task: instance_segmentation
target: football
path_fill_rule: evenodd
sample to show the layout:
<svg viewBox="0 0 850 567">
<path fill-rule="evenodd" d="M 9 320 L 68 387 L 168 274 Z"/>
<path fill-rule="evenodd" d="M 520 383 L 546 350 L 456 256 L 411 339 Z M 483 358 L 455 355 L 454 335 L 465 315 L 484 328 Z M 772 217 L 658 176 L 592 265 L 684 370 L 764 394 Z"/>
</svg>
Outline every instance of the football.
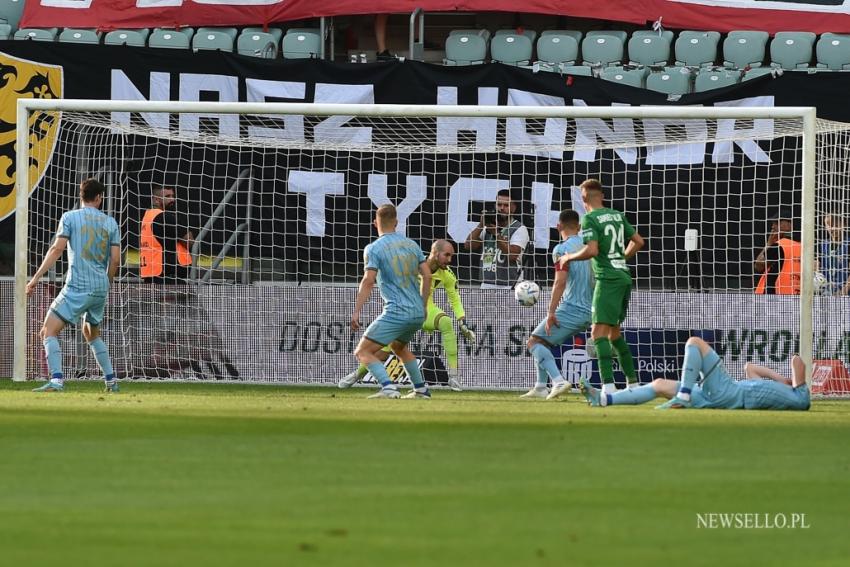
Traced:
<svg viewBox="0 0 850 567">
<path fill-rule="evenodd" d="M 538 285 L 531 281 L 522 281 L 515 286 L 515 298 L 519 304 L 528 307 L 535 305 L 537 303 L 540 293 L 540 289 Z"/>
</svg>

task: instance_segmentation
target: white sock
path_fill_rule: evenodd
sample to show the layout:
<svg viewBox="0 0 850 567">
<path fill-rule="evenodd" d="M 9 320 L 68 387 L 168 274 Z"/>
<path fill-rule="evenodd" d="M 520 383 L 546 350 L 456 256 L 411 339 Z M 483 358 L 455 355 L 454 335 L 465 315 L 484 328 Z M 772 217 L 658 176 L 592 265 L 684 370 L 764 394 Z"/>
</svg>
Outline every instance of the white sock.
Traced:
<svg viewBox="0 0 850 567">
<path fill-rule="evenodd" d="M 681 399 L 686 401 L 690 401 L 691 396 L 689 393 L 685 393 L 679 392 L 678 394 L 677 392 L 677 397 Z"/>
<path fill-rule="evenodd" d="M 616 386 L 613 382 L 611 383 L 607 383 L 603 384 L 603 386 L 602 390 L 603 394 L 615 393 L 617 391 Z"/>
<path fill-rule="evenodd" d="M 637 388 L 641 386 L 640 382 L 629 382 L 627 388 L 629 389 L 633 389 Z"/>
<path fill-rule="evenodd" d="M 457 378 L 459 374 L 459 372 L 458 368 L 449 368 L 448 371 L 448 376 L 455 378 Z"/>
<path fill-rule="evenodd" d="M 554 387 L 555 386 L 560 386 L 566 383 L 566 380 L 561 377 L 555 378 L 551 378 Z"/>
</svg>

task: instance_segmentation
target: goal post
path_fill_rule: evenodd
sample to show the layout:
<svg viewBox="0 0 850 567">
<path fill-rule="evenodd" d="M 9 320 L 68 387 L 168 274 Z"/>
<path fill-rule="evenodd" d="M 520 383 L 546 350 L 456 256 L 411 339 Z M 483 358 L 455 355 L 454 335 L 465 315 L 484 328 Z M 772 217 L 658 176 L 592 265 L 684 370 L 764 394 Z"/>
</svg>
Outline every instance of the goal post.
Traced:
<svg viewBox="0 0 850 567">
<path fill-rule="evenodd" d="M 463 227 L 474 226 L 482 207 L 501 188 L 509 188 L 532 235 L 525 272 L 547 286 L 551 271 L 545 259 L 556 241 L 551 213 L 576 205 L 574 188 L 587 176 L 602 176 L 614 208 L 621 208 L 647 240 L 649 251 L 638 254 L 630 320 L 637 341 L 663 342 L 665 322 L 693 314 L 693 322 L 682 321 L 681 331 L 719 328 L 719 306 L 735 304 L 745 312 L 748 305 L 775 300 L 796 313 L 789 326 L 799 337 L 799 353 L 807 362 L 814 360 L 814 285 L 817 203 L 818 124 L 814 107 L 690 106 L 454 106 L 183 102 L 19 99 L 18 106 L 14 305 L 14 380 L 36 377 L 33 305 L 29 305 L 24 288 L 54 233 L 60 205 L 73 207 L 77 191 L 67 182 L 80 176 L 83 153 L 87 164 L 102 161 L 114 181 L 109 185 L 112 210 L 120 214 L 122 233 L 139 225 L 130 218 L 144 198 L 134 168 L 141 162 L 149 178 L 165 178 L 188 162 L 194 169 L 184 177 L 212 182 L 222 170 L 226 178 L 216 196 L 200 187 L 189 198 L 203 201 L 202 214 L 224 214 L 228 222 L 216 229 L 214 220 L 197 222 L 195 233 L 222 232 L 221 242 L 207 248 L 208 273 L 217 273 L 240 246 L 252 258 L 232 261 L 247 274 L 230 286 L 259 289 L 247 303 L 275 317 L 274 305 L 297 303 L 277 324 L 293 320 L 305 349 L 286 351 L 288 335 L 279 334 L 279 370 L 256 366 L 244 351 L 239 379 L 333 384 L 326 376 L 303 378 L 305 372 L 323 373 L 352 362 L 350 343 L 332 312 L 350 311 L 363 243 L 369 240 L 368 211 L 379 201 L 403 202 L 419 190 L 419 210 L 436 202 L 426 213 L 408 212 L 408 232 L 427 251 L 433 238 L 446 237 L 456 242 L 463 297 L 470 296 L 476 321 L 494 335 L 491 350 L 462 343 L 460 369 L 479 374 L 486 363 L 465 367 L 465 357 L 492 358 L 503 379 L 473 379 L 470 385 L 485 388 L 518 388 L 534 379 L 518 341 L 542 316 L 546 307 L 519 308 L 497 292 L 478 289 L 479 257 L 463 251 Z M 745 273 L 746 251 L 765 244 L 751 233 L 762 229 L 769 213 L 786 205 L 793 208 L 801 246 L 800 295 L 794 298 L 755 298 Z M 137 291 L 137 275 L 124 267 L 111 297 L 113 336 L 129 336 L 137 326 L 132 310 L 146 305 L 148 291 Z M 38 167 L 21 167 L 32 160 L 33 115 L 52 115 L 63 129 L 55 148 L 39 147 Z M 713 222 L 727 225 L 710 236 L 715 247 L 683 252 L 683 230 L 703 224 L 706 210 Z M 184 313 L 186 320 L 229 302 L 230 288 L 215 288 Z M 307 193 L 314 183 L 341 183 L 344 189 L 323 188 L 315 194 L 333 203 L 345 193 L 346 206 L 319 211 Z M 239 208 L 257 211 L 258 218 L 231 218 L 225 197 L 247 195 Z M 702 165 L 687 155 L 722 145 L 730 156 Z M 229 338 L 218 324 L 221 337 L 201 347 L 203 363 L 210 367 L 226 363 L 206 359 Z M 197 369 L 179 365 L 168 368 L 168 378 L 191 378 Z M 361 227 L 350 233 L 328 234 L 330 222 Z M 760 149 L 766 163 L 750 163 L 741 148 Z M 116 348 L 109 344 L 113 358 L 133 358 L 132 345 Z M 304 309 L 321 311 L 315 337 Z M 635 355 L 662 359 L 654 344 Z M 299 201 L 297 207 L 276 204 L 283 193 Z M 189 288 L 214 288 L 215 282 L 191 280 Z M 461 212 L 449 201 L 452 194 L 465 195 Z M 490 184 L 460 183 L 459 178 L 501 180 Z M 331 169 L 334 162 L 346 165 L 342 181 Z M 711 194 L 727 182 L 740 194 L 724 187 L 722 199 Z M 310 178 L 296 188 L 295 169 Z M 709 273 L 727 262 L 739 266 L 732 270 Z M 122 239 L 122 258 L 128 259 L 132 246 Z M 440 340 L 423 339 L 418 346 L 428 349 Z M 312 168 L 328 175 L 321 179 L 309 177 Z M 752 344 L 748 348 L 764 355 L 765 345 Z M 193 273 L 197 272 L 200 248 L 194 251 Z M 283 226 L 287 244 L 276 243 Z M 231 322 L 240 312 L 220 315 Z M 677 308 L 669 305 L 677 296 L 683 300 Z M 788 167 L 771 167 L 785 158 Z M 515 326 L 503 318 L 522 318 Z M 251 233 L 240 242 L 237 231 Z M 510 348 L 512 360 L 500 360 Z M 254 345 L 270 339 L 257 336 Z M 667 307 L 671 314 L 655 316 Z M 325 300 L 333 309 L 320 309 Z"/>
</svg>

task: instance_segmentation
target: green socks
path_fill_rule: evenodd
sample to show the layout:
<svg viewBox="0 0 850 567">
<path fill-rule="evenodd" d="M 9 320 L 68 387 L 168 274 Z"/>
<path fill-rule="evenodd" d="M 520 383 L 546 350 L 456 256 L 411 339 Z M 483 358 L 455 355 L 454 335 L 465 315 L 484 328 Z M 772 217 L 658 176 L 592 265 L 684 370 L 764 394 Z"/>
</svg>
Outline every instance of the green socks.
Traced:
<svg viewBox="0 0 850 567">
<path fill-rule="evenodd" d="M 603 382 L 606 384 L 614 382 L 613 370 L 612 347 L 611 343 L 608 338 L 599 338 L 594 341 L 597 353 L 600 374 Z"/>
<path fill-rule="evenodd" d="M 628 344 L 622 336 L 621 336 L 611 343 L 616 351 L 620 366 L 626 377 L 629 383 L 636 383 L 638 380 L 635 370 L 633 357 Z"/>
</svg>

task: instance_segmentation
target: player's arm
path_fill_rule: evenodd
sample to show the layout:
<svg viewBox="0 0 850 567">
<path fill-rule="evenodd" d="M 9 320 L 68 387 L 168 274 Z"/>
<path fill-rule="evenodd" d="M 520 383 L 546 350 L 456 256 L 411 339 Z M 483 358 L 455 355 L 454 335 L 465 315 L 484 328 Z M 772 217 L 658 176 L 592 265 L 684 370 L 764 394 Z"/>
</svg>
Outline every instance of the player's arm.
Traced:
<svg viewBox="0 0 850 567">
<path fill-rule="evenodd" d="M 562 255 L 559 260 L 560 266 L 566 266 L 569 262 L 589 259 L 597 256 L 599 252 L 599 226 L 586 214 L 581 223 L 581 234 L 584 244 L 581 248 L 574 252 Z"/>
<path fill-rule="evenodd" d="M 559 326 L 555 313 L 560 302 L 566 287 L 569 270 L 568 264 L 561 265 L 559 262 L 556 266 L 555 278 L 553 284 L 547 315 L 546 328 L 546 333 L 551 333 L 551 328 Z"/>
<path fill-rule="evenodd" d="M 113 244 L 111 247 L 109 267 L 108 270 L 108 278 L 111 285 L 117 273 L 120 266 L 121 257 L 120 250 L 120 245 Z"/>
<path fill-rule="evenodd" d="M 638 232 L 634 232 L 631 236 L 624 255 L 626 260 L 630 259 L 640 250 L 644 247 L 645 241 L 642 236 Z"/>
<path fill-rule="evenodd" d="M 792 383 L 791 379 L 780 374 L 767 367 L 750 363 L 746 363 L 744 369 L 745 377 L 749 379 L 756 378 L 767 378 L 790 386 Z"/>
<path fill-rule="evenodd" d="M 355 302 L 355 305 L 350 324 L 351 328 L 355 331 L 359 329 L 360 325 L 359 321 L 361 312 L 363 307 L 369 298 L 376 282 L 377 272 L 377 268 L 367 267 L 361 280 Z"/>
<path fill-rule="evenodd" d="M 62 255 L 67 245 L 68 240 L 68 236 L 60 235 L 56 238 L 44 258 L 40 266 L 26 287 L 26 291 L 27 295 L 31 295 L 34 290 L 36 285 L 40 279 L 47 271 L 51 269 Z"/>
<path fill-rule="evenodd" d="M 419 273 L 421 278 L 420 291 L 423 303 L 424 312 L 427 313 L 428 305 L 428 301 L 431 294 L 431 285 L 432 273 L 427 261 L 423 260 L 419 265 Z"/>
<path fill-rule="evenodd" d="M 466 321 L 464 308 L 460 296 L 456 277 L 452 274 L 443 280 L 443 285 L 446 291 L 446 295 L 456 319 L 458 320 L 460 331 L 469 342 L 475 342 L 476 337 L 474 332 L 468 326 Z"/>
</svg>

